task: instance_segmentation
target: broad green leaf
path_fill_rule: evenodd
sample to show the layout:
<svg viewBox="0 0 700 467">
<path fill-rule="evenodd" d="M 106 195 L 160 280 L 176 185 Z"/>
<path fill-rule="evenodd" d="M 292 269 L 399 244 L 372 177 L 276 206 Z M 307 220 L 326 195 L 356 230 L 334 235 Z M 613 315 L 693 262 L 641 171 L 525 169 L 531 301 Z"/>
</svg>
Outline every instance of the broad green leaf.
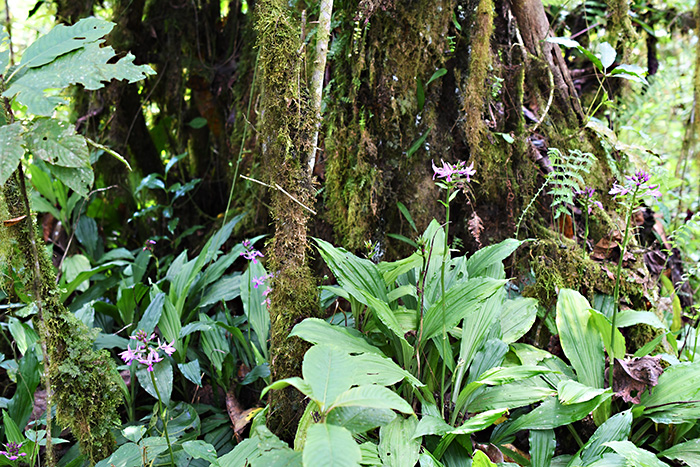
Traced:
<svg viewBox="0 0 700 467">
<path fill-rule="evenodd" d="M 396 418 L 396 413 L 390 409 L 381 409 L 366 407 L 350 406 L 352 407 L 338 407 L 333 409 L 328 415 L 326 419 L 326 423 L 344 427 L 354 434 L 360 434 L 389 423 Z"/>
<path fill-rule="evenodd" d="M 610 347 L 609 342 L 611 334 L 612 324 L 609 318 L 597 310 L 591 309 L 588 326 L 594 328 L 599 332 L 600 336 L 603 341 L 606 348 Z M 608 358 L 611 354 L 613 358 L 624 358 L 626 351 L 626 346 L 624 337 L 619 330 L 616 321 L 616 327 L 613 340 L 612 352 L 608 351 Z"/>
<path fill-rule="evenodd" d="M 382 300 L 378 299 L 364 290 L 359 291 L 363 298 L 360 302 L 371 308 L 378 320 L 396 335 L 401 340 L 405 341 L 403 329 L 394 312 L 387 304 L 386 299 Z"/>
<path fill-rule="evenodd" d="M 160 392 L 161 401 L 165 406 L 169 406 L 172 391 L 173 379 L 173 372 L 171 364 L 168 360 L 164 360 L 153 365 L 153 371 L 149 372 L 147 368 L 140 364 L 136 371 L 136 375 L 139 383 L 144 390 L 157 400 Z M 155 379 L 155 387 L 151 378 L 151 373 Z M 137 364 L 136 362 L 131 364 Z"/>
<path fill-rule="evenodd" d="M 404 379 L 408 381 L 415 387 L 425 386 L 421 382 L 410 373 L 400 367 L 390 359 L 378 355 L 373 353 L 368 353 L 350 357 L 354 366 L 354 371 L 353 384 L 359 385 L 376 384 L 386 386 L 394 384 Z"/>
<path fill-rule="evenodd" d="M 474 311 L 477 304 L 492 295 L 504 285 L 507 281 L 488 278 L 478 278 L 458 283 L 447 291 L 445 297 L 446 306 L 443 310 L 442 300 L 436 300 L 424 314 L 423 333 L 423 338 L 427 340 L 441 333 L 443 329 L 449 331 L 460 321 Z"/>
<path fill-rule="evenodd" d="M 221 278 L 208 288 L 198 305 L 201 308 L 216 303 L 228 301 L 232 300 L 240 296 L 241 292 L 241 276 L 238 274 L 235 275 L 227 276 Z"/>
<path fill-rule="evenodd" d="M 562 348 L 574 368 L 581 383 L 594 388 L 603 388 L 603 375 L 605 360 L 603 349 L 603 341 L 598 331 L 588 324 L 591 308 L 587 300 L 576 291 L 569 289 L 562 289 L 559 293 L 556 309 L 556 321 Z"/>
<path fill-rule="evenodd" d="M 69 283 L 76 279 L 80 273 L 90 270 L 91 268 L 90 260 L 85 256 L 81 254 L 77 254 L 65 258 L 62 265 L 65 282 Z M 77 285 L 76 289 L 83 292 L 87 290 L 88 286 L 87 282 L 83 281 Z"/>
<path fill-rule="evenodd" d="M 381 466 L 382 464 L 379 458 L 378 452 L 376 444 L 370 441 L 361 444 L 360 447 L 362 455 L 361 465 L 374 465 Z"/>
<path fill-rule="evenodd" d="M 475 450 L 472 462 L 472 467 L 496 467 L 496 464 L 493 463 L 483 451 Z"/>
<path fill-rule="evenodd" d="M 191 440 L 183 443 L 182 447 L 187 453 L 195 459 L 203 459 L 210 463 L 218 465 L 216 449 L 210 444 L 201 440 Z"/>
<path fill-rule="evenodd" d="M 510 238 L 494 245 L 490 245 L 475 252 L 467 261 L 467 267 L 468 277 L 472 278 L 483 275 L 483 272 L 495 264 L 500 263 L 514 252 L 523 242 L 519 240 Z"/>
<path fill-rule="evenodd" d="M 313 344 L 320 344 L 334 346 L 349 353 L 372 353 L 380 356 L 384 356 L 383 352 L 378 348 L 372 345 L 366 341 L 361 333 L 352 328 L 332 325 L 323 320 L 316 318 L 308 318 L 295 326 L 289 336 L 296 336 Z"/>
<path fill-rule="evenodd" d="M 110 46 L 102 47 L 102 40 L 86 44 L 81 48 L 55 58 L 54 60 L 38 68 L 31 68 L 12 81 L 9 87 L 2 95 L 10 98 L 14 97 L 18 101 L 27 106 L 27 113 L 43 116 L 50 116 L 57 105 L 64 100 L 45 95 L 44 91 L 50 89 L 63 89 L 74 84 L 82 84 L 87 90 L 94 90 L 102 88 L 106 82 L 125 79 L 130 83 L 142 80 L 155 73 L 148 65 L 133 65 L 134 56 L 129 53 L 115 63 L 111 63 L 116 54 Z"/>
<path fill-rule="evenodd" d="M 321 411 L 326 411 L 331 403 L 354 384 L 353 378 L 355 371 L 351 357 L 346 353 L 330 346 L 318 345 L 310 348 L 304 356 L 302 367 L 302 374 L 305 382 L 309 384 L 312 389 L 312 397 L 319 405 Z"/>
<path fill-rule="evenodd" d="M 154 295 L 151 291 L 152 296 L 151 300 L 136 328 L 135 331 L 142 330 L 149 336 L 154 330 L 160 320 L 164 308 L 165 294 L 162 292 L 158 292 Z"/>
<path fill-rule="evenodd" d="M 5 75 L 5 71 L 9 64 L 10 60 L 9 39 L 9 35 L 4 30 L 0 30 L 0 48 L 4 49 L 0 53 L 0 74 Z"/>
<path fill-rule="evenodd" d="M 447 73 L 447 69 L 443 68 L 440 68 L 432 74 L 428 81 L 426 82 L 425 86 L 427 87 L 430 83 L 439 78 L 443 76 Z"/>
<path fill-rule="evenodd" d="M 158 322 L 158 327 L 167 343 L 175 343 L 178 354 L 182 354 L 183 344 L 179 339 L 182 327 L 179 315 L 176 310 L 169 297 L 164 295 L 163 306 L 162 313 Z"/>
<path fill-rule="evenodd" d="M 643 68 L 636 65 L 624 64 L 618 66 L 610 72 L 610 75 L 631 80 L 634 81 L 649 84 L 645 78 L 647 71 Z"/>
<path fill-rule="evenodd" d="M 383 466 L 390 467 L 414 467 L 418 461 L 421 442 L 420 438 L 413 437 L 417 424 L 416 417 L 410 417 L 406 419 L 401 417 L 397 417 L 394 421 L 380 428 L 379 437 L 378 453 Z"/>
<path fill-rule="evenodd" d="M 629 441 L 610 441 L 604 444 L 612 449 L 617 453 L 622 456 L 627 460 L 627 464 L 631 467 L 668 467 L 668 465 L 660 460 L 652 453 L 638 447 Z"/>
<path fill-rule="evenodd" d="M 291 377 L 286 379 L 278 380 L 264 388 L 260 396 L 262 399 L 269 390 L 278 390 L 283 389 L 291 385 L 307 396 L 309 397 L 313 397 L 313 390 L 310 384 L 298 377 Z"/>
<path fill-rule="evenodd" d="M 361 303 L 369 306 L 365 297 L 369 295 L 385 303 L 387 298 L 386 286 L 377 266 L 369 260 L 361 259 L 342 248 L 337 248 L 329 243 L 319 239 L 315 239 L 322 257 L 342 287 Z"/>
<path fill-rule="evenodd" d="M 142 452 L 139 446 L 134 443 L 126 443 L 118 448 L 112 455 L 96 464 L 95 467 L 138 467 L 142 466 Z"/>
<path fill-rule="evenodd" d="M 412 436 L 416 438 L 428 435 L 435 435 L 442 436 L 450 432 L 455 428 L 444 421 L 442 417 L 431 415 L 424 415 L 418 423 Z"/>
<path fill-rule="evenodd" d="M 604 42 L 599 45 L 598 51 L 600 55 L 600 60 L 604 70 L 607 70 L 614 62 L 617 54 L 614 48 L 607 42 Z"/>
<path fill-rule="evenodd" d="M 530 412 L 517 418 L 504 427 L 493 442 L 498 442 L 507 436 L 522 430 L 531 429 L 551 429 L 566 425 L 582 419 L 598 407 L 602 403 L 611 398 L 612 392 L 608 389 L 606 392 L 589 401 L 578 404 L 564 405 L 560 403 L 556 397 L 549 398 L 539 406 Z"/>
<path fill-rule="evenodd" d="M 569 465 L 573 466 L 578 465 L 589 465 L 602 457 L 607 452 L 611 452 L 610 448 L 605 446 L 605 443 L 612 441 L 619 441 L 626 440 L 630 434 L 633 417 L 631 411 L 627 410 L 613 416 L 601 425 L 571 461 Z"/>
<path fill-rule="evenodd" d="M 630 326 L 641 323 L 649 325 L 658 329 L 662 329 L 667 330 L 668 328 L 659 318 L 654 312 L 646 311 L 621 310 L 618 314 L 616 320 L 616 326 L 621 328 Z"/>
<path fill-rule="evenodd" d="M 19 121 L 8 125 L 0 126 L 0 185 L 4 185 L 5 183 L 17 168 L 24 153 L 23 140 L 21 134 L 23 129 Z"/>
<path fill-rule="evenodd" d="M 294 455 L 294 451 L 276 436 L 263 424 L 252 429 L 250 437 L 237 444 L 233 450 L 219 458 L 218 462 L 221 467 L 239 467 L 243 466 L 260 467 L 270 467 L 266 460 L 261 458 L 263 455 L 278 452 Z M 301 465 L 301 461 L 296 463 L 290 462 L 287 467 L 297 466 Z"/>
<path fill-rule="evenodd" d="M 146 433 L 146 427 L 142 425 L 132 425 L 124 428 L 122 431 L 123 436 L 130 441 L 137 443 Z"/>
<path fill-rule="evenodd" d="M 338 426 L 321 423 L 310 426 L 308 430 L 306 443 L 302 455 L 304 467 L 314 467 L 318 466 L 335 467 L 358 467 L 362 457 L 359 445 L 354 440 L 350 431 Z"/>
<path fill-rule="evenodd" d="M 530 330 L 537 316 L 537 300 L 530 298 L 518 297 L 514 299 L 507 300 L 504 304 L 501 315 L 509 318 L 500 320 L 502 336 L 502 340 L 508 344 L 516 342 Z"/>
<path fill-rule="evenodd" d="M 493 323 L 497 322 L 501 316 L 501 309 L 506 297 L 506 290 L 500 289 L 486 300 L 475 305 L 472 312 L 465 317 L 462 326 L 462 337 L 460 343 L 459 361 L 461 366 L 457 369 L 456 384 L 457 389 L 460 389 L 464 374 L 471 364 L 474 357 L 483 344 Z"/>
<path fill-rule="evenodd" d="M 658 383 L 652 390 L 651 394 L 646 390 L 640 397 L 641 405 L 645 407 L 644 414 L 656 422 L 665 424 L 674 423 L 681 423 L 685 421 L 695 421 L 700 415 L 700 366 L 700 362 L 694 363 L 682 363 L 673 365 L 667 368 L 659 378 Z"/>
<path fill-rule="evenodd" d="M 186 363 L 178 363 L 178 367 L 181 372 L 185 378 L 194 384 L 198 386 L 202 386 L 201 376 L 202 376 L 200 365 L 198 360 L 194 360 Z"/>
<path fill-rule="evenodd" d="M 489 410 L 475 415 L 458 427 L 450 431 L 451 434 L 459 435 L 462 434 L 471 434 L 480 431 L 489 427 L 501 418 L 508 411 L 505 409 L 499 409 L 495 410 Z"/>
<path fill-rule="evenodd" d="M 530 435 L 529 439 L 530 443 L 531 463 L 532 467 L 550 467 L 551 462 L 556 446 L 556 439 L 554 431 L 550 429 L 548 430 L 530 430 Z"/>
<path fill-rule="evenodd" d="M 554 370 L 539 366 L 515 366 L 513 367 L 500 367 L 492 368 L 483 373 L 477 380 L 466 385 L 460 392 L 456 402 L 455 410 L 462 411 L 474 392 L 484 385 L 491 386 L 498 386 L 544 374 L 552 373 Z M 475 410 L 470 407 L 470 411 Z"/>
<path fill-rule="evenodd" d="M 658 454 L 659 456 L 668 458 L 669 459 L 678 460 L 683 462 L 691 467 L 700 467 L 700 439 L 696 438 L 686 442 L 675 445 L 670 448 L 665 450 Z"/>
<path fill-rule="evenodd" d="M 75 127 L 65 122 L 50 118 L 37 120 L 29 127 L 29 131 L 25 135 L 26 144 L 29 151 L 49 164 L 64 167 L 76 168 L 83 167 L 89 167 L 89 154 L 84 137 L 75 133 Z"/>
<path fill-rule="evenodd" d="M 7 404 L 8 413 L 12 420 L 20 427 L 26 427 L 32 412 L 34 405 L 34 393 L 40 381 L 41 371 L 34 347 L 32 345 L 24 354 L 18 363 L 17 378 L 17 388 L 14 395 Z"/>
<path fill-rule="evenodd" d="M 569 48 L 577 48 L 581 47 L 579 43 L 572 39 L 565 37 L 551 37 L 544 40 L 547 42 L 553 43 Z"/>
<path fill-rule="evenodd" d="M 28 353 L 33 345 L 39 341 L 39 337 L 36 331 L 27 324 L 12 316 L 9 320 L 8 328 L 15 344 L 16 344 L 19 351 L 23 355 Z"/>
<path fill-rule="evenodd" d="M 569 405 L 588 401 L 596 397 L 606 391 L 602 388 L 592 388 L 572 380 L 561 380 L 557 386 L 558 397 L 560 402 L 564 405 Z"/>
<path fill-rule="evenodd" d="M 399 411 L 408 414 L 413 414 L 413 410 L 409 404 L 395 392 L 383 386 L 371 385 L 354 387 L 344 392 L 336 397 L 331 404 L 333 408 L 340 407 L 365 407 L 381 409 L 390 409 Z"/>
<path fill-rule="evenodd" d="M 200 314 L 200 321 L 204 321 L 213 325 L 213 329 L 209 331 L 201 331 L 200 336 L 201 349 L 209 359 L 218 373 L 221 374 L 224 360 L 230 352 L 230 345 L 228 340 L 225 335 L 225 330 L 220 327 L 215 326 L 216 322 L 207 316 Z"/>
<path fill-rule="evenodd" d="M 556 395 L 556 391 L 548 387 L 537 386 L 527 380 L 524 382 L 512 383 L 501 386 L 491 387 L 484 391 L 477 393 L 469 400 L 468 405 L 470 411 L 479 412 L 488 410 L 504 408 L 511 409 L 526 406 Z"/>
<path fill-rule="evenodd" d="M 95 17 L 81 19 L 73 26 L 58 25 L 46 34 L 40 37 L 27 48 L 22 55 L 20 66 L 37 67 L 50 63 L 58 57 L 83 47 L 102 38 L 111 31 L 115 24 Z"/>
<path fill-rule="evenodd" d="M 73 190 L 81 196 L 87 198 L 94 181 L 94 173 L 90 167 L 72 167 L 50 166 L 50 169 L 53 175 L 68 187 Z"/>
</svg>

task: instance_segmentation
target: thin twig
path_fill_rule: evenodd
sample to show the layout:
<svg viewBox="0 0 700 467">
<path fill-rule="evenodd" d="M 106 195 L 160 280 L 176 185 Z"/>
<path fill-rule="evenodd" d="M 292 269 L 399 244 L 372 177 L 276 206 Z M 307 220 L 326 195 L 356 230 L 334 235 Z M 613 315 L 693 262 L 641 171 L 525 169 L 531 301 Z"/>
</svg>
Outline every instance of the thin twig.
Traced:
<svg viewBox="0 0 700 467">
<path fill-rule="evenodd" d="M 242 175 L 239 176 L 245 179 L 273 189 L 277 189 L 278 190 L 287 196 L 302 207 L 314 215 L 318 214 L 314 210 L 308 207 L 302 203 L 292 195 L 282 188 L 279 184 L 275 183 L 275 185 L 271 185 L 258 180 L 253 178 Z"/>
</svg>

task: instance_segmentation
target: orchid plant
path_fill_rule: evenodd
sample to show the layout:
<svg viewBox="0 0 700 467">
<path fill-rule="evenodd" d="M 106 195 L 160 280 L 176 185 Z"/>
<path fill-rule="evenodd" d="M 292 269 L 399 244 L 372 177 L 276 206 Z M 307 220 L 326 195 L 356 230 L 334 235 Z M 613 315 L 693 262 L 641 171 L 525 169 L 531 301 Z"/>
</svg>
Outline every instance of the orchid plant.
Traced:
<svg viewBox="0 0 700 467">
<path fill-rule="evenodd" d="M 159 414 L 163 421 L 164 433 L 167 443 L 172 464 L 175 465 L 174 456 L 167 427 L 166 408 L 163 407 L 162 398 L 153 372 L 154 370 L 153 365 L 165 359 L 160 353 L 162 351 L 170 357 L 176 350 L 174 341 L 170 343 L 165 342 L 163 344 L 158 337 L 156 347 L 153 341 L 156 337 L 155 333 L 149 334 L 143 330 L 139 330 L 129 338 L 138 342 L 137 346 L 133 349 L 127 345 L 127 350 L 119 354 L 122 359 L 127 365 L 131 365 L 134 361 L 146 366 L 152 383 L 157 395 L 159 407 Z"/>
<path fill-rule="evenodd" d="M 650 198 L 657 199 L 662 195 L 658 189 L 659 184 L 648 184 L 651 177 L 649 173 L 640 170 L 631 176 L 625 176 L 624 184 L 614 183 L 613 188 L 608 192 L 618 201 L 625 211 L 624 230 L 620 247 L 620 255 L 615 276 L 615 281 L 613 293 L 613 302 L 614 306 L 611 321 L 610 349 L 612 349 L 616 326 L 616 318 L 620 307 L 619 303 L 620 285 L 623 262 L 626 250 L 631 238 L 631 225 L 634 212 L 638 209 L 641 201 L 645 198 Z M 609 375 L 610 387 L 612 387 L 613 377 L 613 371 L 609 371 Z"/>
<path fill-rule="evenodd" d="M 440 200 L 440 203 L 445 207 L 446 215 L 444 242 L 444 254 L 441 269 L 441 287 L 442 307 L 444 312 L 446 307 L 445 296 L 445 269 L 446 263 L 450 260 L 449 237 L 450 211 L 450 203 L 456 197 L 460 190 L 464 190 L 467 183 L 471 182 L 471 178 L 476 172 L 473 166 L 473 162 L 468 166 L 465 161 L 459 161 L 455 164 L 451 164 L 447 162 L 441 161 L 443 166 L 439 167 L 432 162 L 433 172 L 434 170 L 433 181 L 437 177 L 436 185 L 440 188 L 446 191 L 445 201 Z M 447 351 L 446 347 L 449 346 L 449 340 L 447 334 L 447 329 L 443 328 L 442 339 L 444 355 Z M 445 380 L 446 366 L 443 361 L 441 383 L 442 385 L 441 392 L 443 399 L 445 392 L 444 388 Z M 445 405 L 443 400 L 441 406 L 443 411 Z"/>
</svg>

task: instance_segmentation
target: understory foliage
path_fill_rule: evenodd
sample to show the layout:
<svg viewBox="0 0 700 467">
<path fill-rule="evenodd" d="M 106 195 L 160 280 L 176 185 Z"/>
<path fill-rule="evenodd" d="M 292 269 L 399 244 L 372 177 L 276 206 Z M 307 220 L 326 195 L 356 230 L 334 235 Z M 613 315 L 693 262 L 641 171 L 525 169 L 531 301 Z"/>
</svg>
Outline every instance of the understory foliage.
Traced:
<svg viewBox="0 0 700 467">
<path fill-rule="evenodd" d="M 317 5 L 305 2 L 187 2 L 167 6 L 188 24 L 162 13 L 164 2 L 54 2 L 60 24 L 19 52 L 8 34 L 0 35 L 0 186 L 0 312 L 0 408 L 2 415 L 0 465 L 117 466 L 451 466 L 616 467 L 700 466 L 699 240 L 696 99 L 686 96 L 694 59 L 675 43 L 690 38 L 678 12 L 692 6 L 686 1 L 505 2 L 494 0 L 335 3 L 322 110 L 311 110 L 307 65 L 314 61 Z M 664 109 L 684 117 L 661 129 L 651 116 Z M 660 51 L 674 56 L 671 69 L 652 69 Z M 141 48 L 140 59 L 105 42 Z M 78 18 L 93 10 L 116 19 L 120 26 L 97 17 Z M 647 66 L 630 52 L 646 46 Z M 545 37 L 533 36 L 545 19 Z"/>
</svg>

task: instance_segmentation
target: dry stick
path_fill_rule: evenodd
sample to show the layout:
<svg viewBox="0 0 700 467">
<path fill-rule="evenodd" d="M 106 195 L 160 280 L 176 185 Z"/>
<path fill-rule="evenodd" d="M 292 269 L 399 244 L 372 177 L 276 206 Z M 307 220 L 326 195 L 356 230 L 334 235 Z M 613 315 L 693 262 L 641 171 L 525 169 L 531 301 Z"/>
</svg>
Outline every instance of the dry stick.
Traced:
<svg viewBox="0 0 700 467">
<path fill-rule="evenodd" d="M 302 203 L 292 195 L 285 190 L 278 184 L 276 183 L 273 185 L 268 184 L 253 178 L 242 175 L 240 177 L 267 187 L 270 188 L 276 189 L 280 191 L 302 207 L 314 215 L 318 214 L 314 210 L 308 207 Z"/>
<path fill-rule="evenodd" d="M 313 173 L 318 145 L 318 140 L 321 127 L 321 109 L 323 86 L 330 33 L 330 26 L 333 7 L 333 0 L 321 0 L 320 5 L 319 22 L 317 30 L 316 52 L 316 56 L 310 84 L 312 101 L 312 106 L 315 116 L 315 131 L 312 149 L 309 155 L 308 163 L 308 172 L 310 176 Z"/>
</svg>

